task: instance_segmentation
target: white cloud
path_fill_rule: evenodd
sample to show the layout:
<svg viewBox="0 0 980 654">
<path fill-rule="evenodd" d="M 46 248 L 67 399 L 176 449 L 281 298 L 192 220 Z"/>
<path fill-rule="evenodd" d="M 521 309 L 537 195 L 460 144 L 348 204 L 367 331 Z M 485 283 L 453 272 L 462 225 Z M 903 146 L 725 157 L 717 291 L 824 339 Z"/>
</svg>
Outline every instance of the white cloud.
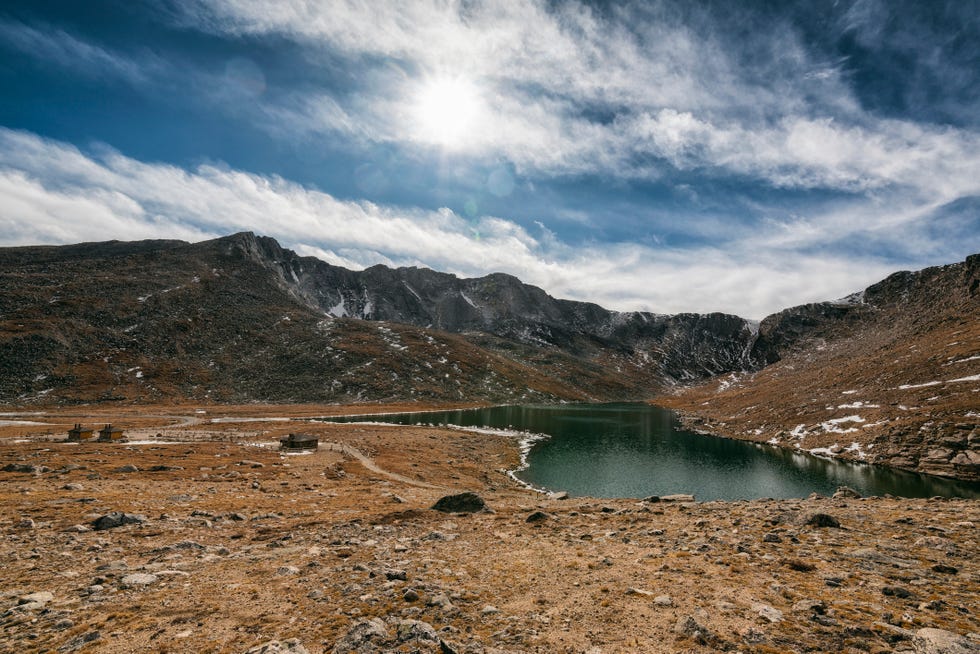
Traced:
<svg viewBox="0 0 980 654">
<path fill-rule="evenodd" d="M 3 244 L 60 243 L 106 239 L 179 238 L 193 241 L 246 229 L 275 237 L 286 246 L 353 269 L 384 262 L 388 265 L 423 265 L 464 276 L 478 276 L 497 271 L 508 272 L 559 297 L 597 302 L 612 309 L 666 312 L 719 310 L 757 318 L 792 304 L 843 296 L 883 277 L 894 266 L 867 255 L 812 253 L 814 245 L 826 241 L 825 223 L 843 232 L 863 205 L 812 218 L 769 234 L 742 233 L 723 248 L 699 245 L 688 249 L 664 249 L 625 243 L 572 248 L 544 229 L 539 239 L 505 217 L 486 217 L 470 221 L 446 209 L 427 211 L 340 200 L 328 194 L 281 179 L 210 166 L 187 170 L 168 165 L 143 163 L 112 152 L 90 157 L 73 147 L 26 133 L 0 129 L 0 229 Z M 915 219 L 895 222 L 894 239 L 926 238 L 914 230 Z M 850 231 L 854 238 L 869 238 L 871 221 Z M 881 215 L 891 215 L 891 206 L 881 206 Z"/>
<path fill-rule="evenodd" d="M 486 160 L 508 159 L 524 177 L 589 174 L 642 179 L 659 176 L 664 164 L 710 176 L 740 176 L 775 187 L 829 189 L 858 194 L 891 186 L 917 192 L 933 201 L 948 201 L 980 190 L 980 134 L 968 129 L 919 126 L 912 122 L 882 119 L 863 111 L 836 65 L 813 56 L 789 24 L 777 24 L 755 34 L 751 44 L 734 44 L 714 18 L 693 10 L 682 20 L 667 4 L 653 3 L 625 4 L 603 13 L 577 1 L 550 5 L 538 1 L 469 3 L 426 0 L 403 3 L 297 0 L 270 4 L 256 0 L 204 0 L 185 5 L 185 21 L 199 28 L 242 35 L 282 34 L 312 47 L 340 53 L 372 80 L 350 95 L 295 96 L 285 104 L 267 107 L 279 129 L 342 134 L 358 141 L 437 147 L 412 111 L 414 98 L 434 75 L 465 76 L 482 90 L 481 125 L 469 131 L 463 151 Z M 768 56 L 744 57 L 739 48 L 751 48 Z"/>
</svg>

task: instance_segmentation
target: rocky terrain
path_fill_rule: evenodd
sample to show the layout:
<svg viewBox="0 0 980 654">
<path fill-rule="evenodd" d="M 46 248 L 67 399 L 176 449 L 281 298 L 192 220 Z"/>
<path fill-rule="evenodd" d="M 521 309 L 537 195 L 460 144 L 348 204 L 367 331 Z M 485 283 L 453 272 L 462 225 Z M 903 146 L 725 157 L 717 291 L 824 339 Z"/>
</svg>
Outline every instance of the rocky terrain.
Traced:
<svg viewBox="0 0 980 654">
<path fill-rule="evenodd" d="M 0 429 L 0 650 L 15 652 L 330 652 L 465 652 L 476 653 L 559 652 L 979 652 L 980 506 L 976 501 L 861 498 L 847 492 L 802 500 L 699 503 L 684 497 L 637 500 L 558 499 L 521 488 L 503 472 L 517 463 L 516 445 L 504 437 L 433 428 L 308 423 L 300 419 L 343 410 L 334 406 L 165 406 L 40 409 L 4 414 Z M 110 421 L 125 428 L 130 443 L 61 443 L 65 430 L 78 421 L 91 426 Z M 322 446 L 313 454 L 281 455 L 274 446 L 280 436 L 293 430 L 317 434 Z M 479 495 L 463 497 L 433 510 L 439 499 L 468 491 Z"/>
<path fill-rule="evenodd" d="M 980 258 L 972 255 L 964 263 L 893 275 L 847 301 L 796 307 L 764 319 L 753 355 L 769 364 L 758 371 L 732 374 L 657 399 L 657 403 L 684 411 L 689 425 L 699 430 L 840 457 L 963 479 L 980 481 Z"/>
</svg>

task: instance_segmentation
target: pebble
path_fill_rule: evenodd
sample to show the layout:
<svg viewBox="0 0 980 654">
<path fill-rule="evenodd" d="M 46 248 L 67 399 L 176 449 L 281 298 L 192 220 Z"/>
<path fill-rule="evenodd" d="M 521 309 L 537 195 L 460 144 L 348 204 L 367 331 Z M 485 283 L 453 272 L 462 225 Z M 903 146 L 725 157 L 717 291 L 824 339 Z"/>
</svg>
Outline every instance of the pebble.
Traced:
<svg viewBox="0 0 980 654">
<path fill-rule="evenodd" d="M 407 589 L 403 595 L 403 600 L 407 602 L 415 602 L 419 600 L 420 596 L 418 592 L 413 589 Z"/>
<path fill-rule="evenodd" d="M 660 607 L 669 607 L 673 606 L 673 601 L 670 595 L 658 595 L 653 600 L 653 604 Z"/>
</svg>

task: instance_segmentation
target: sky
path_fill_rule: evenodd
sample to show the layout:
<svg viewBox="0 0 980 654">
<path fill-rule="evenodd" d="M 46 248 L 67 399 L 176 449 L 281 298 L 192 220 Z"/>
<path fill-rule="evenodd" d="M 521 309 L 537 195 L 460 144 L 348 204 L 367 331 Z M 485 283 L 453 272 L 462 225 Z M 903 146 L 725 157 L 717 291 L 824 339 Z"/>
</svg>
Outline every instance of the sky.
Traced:
<svg viewBox="0 0 980 654">
<path fill-rule="evenodd" d="M 980 250 L 980 0 L 599 1 L 305 0 L 5 0 L 0 7 L 0 246 L 162 238 L 198 241 L 245 230 L 273 237 L 290 249 L 356 270 L 372 265 L 423 266 L 469 278 L 504 271 L 562 298 L 597 302 L 607 308 L 665 313 L 722 311 L 756 319 L 789 306 L 844 297 L 894 272 L 959 261 Z"/>
</svg>

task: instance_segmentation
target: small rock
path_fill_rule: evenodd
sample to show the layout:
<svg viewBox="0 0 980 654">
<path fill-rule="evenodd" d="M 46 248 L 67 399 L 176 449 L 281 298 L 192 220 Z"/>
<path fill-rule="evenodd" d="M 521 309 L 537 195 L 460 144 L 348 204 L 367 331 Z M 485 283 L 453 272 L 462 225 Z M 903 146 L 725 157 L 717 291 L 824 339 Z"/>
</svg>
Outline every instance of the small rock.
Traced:
<svg viewBox="0 0 980 654">
<path fill-rule="evenodd" d="M 681 618 L 675 625 L 674 632 L 680 635 L 686 636 L 703 643 L 712 638 L 712 635 L 708 628 L 694 617 L 689 615 Z"/>
<path fill-rule="evenodd" d="M 263 463 L 251 460 L 240 460 L 237 465 L 242 466 L 249 467 L 254 469 L 263 468 L 265 467 Z"/>
<path fill-rule="evenodd" d="M 804 599 L 793 604 L 792 611 L 796 613 L 810 613 L 823 614 L 826 610 L 826 606 L 824 602 L 819 600 L 814 600 Z"/>
<path fill-rule="evenodd" d="M 121 580 L 121 585 L 125 588 L 132 588 L 143 587 L 154 584 L 158 581 L 158 577 L 156 575 L 145 573 L 134 573 L 124 576 Z"/>
<path fill-rule="evenodd" d="M 549 514 L 542 511 L 535 511 L 529 515 L 526 519 L 526 523 L 534 523 L 546 521 L 552 517 Z"/>
<path fill-rule="evenodd" d="M 932 628 L 924 628 L 915 632 L 913 643 L 917 654 L 967 654 L 980 652 L 980 644 L 967 638 L 948 631 Z"/>
<path fill-rule="evenodd" d="M 553 492 L 548 494 L 549 499 L 556 500 L 561 500 L 561 501 L 570 499 L 570 496 L 568 492 L 563 491 L 559 492 Z"/>
<path fill-rule="evenodd" d="M 419 600 L 420 596 L 418 592 L 413 589 L 407 589 L 403 595 L 403 600 L 407 602 L 415 602 Z"/>
<path fill-rule="evenodd" d="M 308 650 L 296 639 L 290 639 L 285 641 L 272 640 L 249 649 L 243 654 L 309 654 Z"/>
<path fill-rule="evenodd" d="M 371 643 L 382 642 L 388 639 L 389 635 L 385 624 L 379 617 L 368 620 L 361 620 L 354 624 L 348 631 L 334 646 L 331 650 L 332 654 L 347 654 L 364 651 L 376 651 L 371 647 Z"/>
<path fill-rule="evenodd" d="M 763 538 L 763 542 L 774 543 L 781 543 L 782 539 L 776 532 L 770 532 L 765 534 Z"/>
<path fill-rule="evenodd" d="M 751 605 L 751 610 L 764 619 L 772 623 L 777 623 L 783 620 L 783 613 L 779 610 L 764 603 L 756 602 Z"/>
<path fill-rule="evenodd" d="M 428 623 L 416 620 L 400 620 L 397 625 L 397 637 L 400 642 L 418 641 L 438 642 L 439 638 L 434 628 Z"/>
<path fill-rule="evenodd" d="M 881 590 L 882 594 L 888 596 L 892 596 L 900 598 L 909 598 L 912 596 L 911 592 L 904 588 L 899 586 L 884 586 Z"/>
<path fill-rule="evenodd" d="M 386 569 L 384 572 L 386 579 L 390 581 L 398 580 L 403 581 L 407 581 L 407 573 L 405 570 L 395 569 Z"/>
<path fill-rule="evenodd" d="M 71 619 L 63 618 L 55 623 L 52 627 L 56 630 L 64 630 L 73 627 L 75 623 Z"/>
<path fill-rule="evenodd" d="M 654 593 L 650 591 L 631 587 L 626 590 L 626 595 L 645 597 L 653 597 Z"/>
<path fill-rule="evenodd" d="M 14 526 L 18 529 L 32 529 L 36 528 L 36 524 L 34 520 L 28 517 L 26 517 L 19 520 Z"/>
<path fill-rule="evenodd" d="M 954 574 L 954 575 L 958 573 L 958 568 L 951 566 L 943 564 L 934 564 L 931 569 L 935 572 L 943 574 Z"/>
<path fill-rule="evenodd" d="M 460 494 L 448 495 L 440 498 L 431 508 L 437 511 L 448 513 L 473 513 L 483 511 L 487 509 L 485 502 L 482 497 L 475 493 L 471 492 L 465 492 Z"/>
<path fill-rule="evenodd" d="M 71 491 L 79 491 L 84 490 L 84 485 L 77 483 L 69 483 L 62 486 L 62 490 Z"/>
<path fill-rule="evenodd" d="M 810 526 L 821 528 L 840 528 L 840 523 L 836 518 L 828 514 L 822 513 L 815 513 L 807 515 L 804 524 Z"/>
<path fill-rule="evenodd" d="M 653 604 L 660 607 L 669 607 L 673 606 L 672 598 L 668 595 L 658 595 L 653 600 Z"/>
<path fill-rule="evenodd" d="M 833 495 L 833 499 L 856 499 L 861 498 L 861 495 L 855 490 L 847 486 L 839 486 Z"/>
<path fill-rule="evenodd" d="M 132 473 L 139 472 L 139 468 L 137 466 L 130 464 L 125 465 L 121 466 L 114 469 L 113 472 L 120 473 Z"/>
<path fill-rule="evenodd" d="M 695 501 L 695 496 L 690 494 L 672 494 L 670 495 L 666 495 L 659 498 L 661 502 L 685 502 L 687 503 Z"/>
<path fill-rule="evenodd" d="M 131 514 L 120 512 L 111 512 L 94 520 L 92 524 L 95 530 L 104 530 L 118 527 L 130 524 L 136 524 L 145 522 L 147 520 L 145 516 L 137 514 Z"/>
<path fill-rule="evenodd" d="M 300 573 L 299 567 L 291 566 L 282 566 L 277 569 L 276 573 L 278 576 L 282 576 L 295 575 Z"/>
<path fill-rule="evenodd" d="M 499 609 L 492 605 L 485 605 L 481 610 L 481 615 L 491 615 L 495 614 L 500 613 Z"/>
<path fill-rule="evenodd" d="M 449 596 L 444 593 L 438 593 L 431 598 L 427 603 L 427 606 L 433 606 L 438 607 L 444 610 L 449 610 L 455 608 Z"/>
<path fill-rule="evenodd" d="M 18 597 L 18 604 L 22 605 L 35 603 L 43 606 L 53 600 L 53 594 L 45 591 L 41 591 Z"/>
</svg>

